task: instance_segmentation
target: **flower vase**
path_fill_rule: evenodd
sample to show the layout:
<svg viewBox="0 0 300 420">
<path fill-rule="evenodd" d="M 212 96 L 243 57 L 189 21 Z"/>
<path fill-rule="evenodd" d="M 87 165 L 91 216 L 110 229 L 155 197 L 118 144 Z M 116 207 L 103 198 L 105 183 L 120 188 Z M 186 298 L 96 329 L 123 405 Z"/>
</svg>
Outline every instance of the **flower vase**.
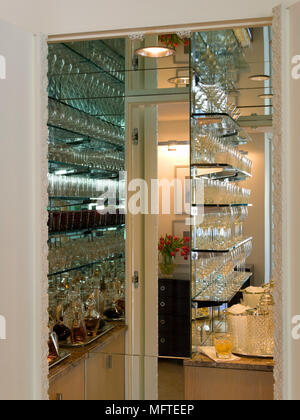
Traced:
<svg viewBox="0 0 300 420">
<path fill-rule="evenodd" d="M 174 262 L 174 258 L 172 256 L 168 255 L 162 255 L 161 263 L 159 265 L 161 273 L 164 277 L 169 277 L 171 278 L 173 276 L 176 266 Z"/>
</svg>

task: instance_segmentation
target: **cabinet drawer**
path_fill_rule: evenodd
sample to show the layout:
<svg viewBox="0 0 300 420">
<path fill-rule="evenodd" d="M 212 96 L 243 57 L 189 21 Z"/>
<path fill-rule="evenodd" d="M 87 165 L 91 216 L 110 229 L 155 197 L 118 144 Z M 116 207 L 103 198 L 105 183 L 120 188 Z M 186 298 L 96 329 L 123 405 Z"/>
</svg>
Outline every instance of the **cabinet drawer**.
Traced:
<svg viewBox="0 0 300 420">
<path fill-rule="evenodd" d="M 54 381 L 50 382 L 49 391 L 49 400 L 55 400 L 60 399 L 68 401 L 73 400 L 85 400 L 85 365 L 83 360 L 76 366 L 72 367 L 72 369 Z"/>
<path fill-rule="evenodd" d="M 159 331 L 160 333 L 169 334 L 174 334 L 183 335 L 190 332 L 191 324 L 189 314 L 185 314 L 187 315 L 183 317 L 178 316 L 162 315 L 159 316 Z"/>
<path fill-rule="evenodd" d="M 87 393 L 87 400 L 125 400 L 125 336 L 123 334 L 106 346 L 97 351 L 91 352 L 87 361 L 87 379 L 86 383 Z"/>
<path fill-rule="evenodd" d="M 182 337 L 175 336 L 171 337 L 164 336 L 160 335 L 159 340 L 159 355 L 166 357 L 176 357 L 187 358 L 191 357 L 191 343 L 190 336 Z"/>
<path fill-rule="evenodd" d="M 190 299 L 190 283 L 189 281 L 167 280 L 159 280 L 159 297 L 163 299 L 167 297 L 182 298 L 180 299 L 185 298 Z"/>
<path fill-rule="evenodd" d="M 168 297 L 164 299 L 159 299 L 159 313 L 160 315 L 164 315 L 166 314 L 175 316 L 184 317 L 185 318 L 190 316 L 191 308 L 191 303 L 189 299 L 176 299 Z"/>
</svg>

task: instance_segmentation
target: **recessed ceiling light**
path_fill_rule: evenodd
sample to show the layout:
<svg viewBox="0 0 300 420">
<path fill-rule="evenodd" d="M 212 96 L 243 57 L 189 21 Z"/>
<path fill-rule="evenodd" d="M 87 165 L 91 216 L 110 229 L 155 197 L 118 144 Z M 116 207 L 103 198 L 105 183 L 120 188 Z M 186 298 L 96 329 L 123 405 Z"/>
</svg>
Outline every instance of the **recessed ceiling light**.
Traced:
<svg viewBox="0 0 300 420">
<path fill-rule="evenodd" d="M 174 77 L 169 79 L 168 82 L 174 84 L 178 86 L 179 85 L 184 85 L 186 86 L 190 84 L 190 78 L 187 76 L 183 76 L 179 77 Z"/>
<path fill-rule="evenodd" d="M 254 76 L 250 76 L 249 79 L 253 81 L 267 81 L 271 79 L 272 78 L 268 75 L 252 75 Z"/>
<path fill-rule="evenodd" d="M 272 94 L 263 94 L 258 96 L 260 97 L 258 98 L 265 99 L 273 99 L 274 95 Z"/>
<path fill-rule="evenodd" d="M 167 47 L 157 46 L 150 46 L 148 47 L 140 48 L 135 51 L 135 54 L 143 57 L 152 58 L 161 58 L 168 57 L 174 55 L 175 51 L 175 49 Z"/>
</svg>

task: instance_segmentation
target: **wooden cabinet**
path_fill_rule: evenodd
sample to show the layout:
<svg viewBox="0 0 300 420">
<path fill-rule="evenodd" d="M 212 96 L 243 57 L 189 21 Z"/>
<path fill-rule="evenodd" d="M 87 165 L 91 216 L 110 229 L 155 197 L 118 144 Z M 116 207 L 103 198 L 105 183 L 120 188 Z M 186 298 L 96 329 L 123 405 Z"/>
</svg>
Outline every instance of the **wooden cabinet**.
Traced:
<svg viewBox="0 0 300 420">
<path fill-rule="evenodd" d="M 83 360 L 75 366 L 70 367 L 65 373 L 57 378 L 52 382 L 50 382 L 49 391 L 49 400 L 78 400 L 80 401 L 85 400 L 85 361 Z"/>
<path fill-rule="evenodd" d="M 82 352 L 77 350 L 73 352 L 71 357 L 64 365 L 60 366 L 61 371 L 56 376 L 51 378 L 51 370 L 49 381 L 49 400 L 125 400 L 125 336 L 126 328 L 121 331 L 113 332 L 97 346 L 95 346 L 91 349 L 82 349 Z"/>
<path fill-rule="evenodd" d="M 267 359 L 254 359 L 241 357 L 239 360 L 231 362 L 220 362 L 216 363 L 201 354 L 191 359 L 184 362 L 185 390 L 185 400 L 198 400 L 202 401 L 211 400 L 246 400 L 250 401 L 263 400 L 273 400 L 274 396 L 274 379 L 273 374 L 274 364 L 273 360 Z"/>
<path fill-rule="evenodd" d="M 107 346 L 98 351 L 90 352 L 86 363 L 86 380 L 87 400 L 125 400 L 125 346 L 124 335 L 122 335 Z"/>
<path fill-rule="evenodd" d="M 159 279 L 159 356 L 169 357 L 186 358 L 191 357 L 191 303 L 190 282 L 188 281 L 172 279 Z"/>
</svg>

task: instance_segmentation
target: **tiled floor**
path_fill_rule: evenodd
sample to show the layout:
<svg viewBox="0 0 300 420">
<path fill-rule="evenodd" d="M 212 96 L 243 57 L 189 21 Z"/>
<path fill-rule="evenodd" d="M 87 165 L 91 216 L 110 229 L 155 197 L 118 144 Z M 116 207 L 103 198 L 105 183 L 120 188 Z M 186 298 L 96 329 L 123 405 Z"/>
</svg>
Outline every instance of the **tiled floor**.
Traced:
<svg viewBox="0 0 300 420">
<path fill-rule="evenodd" d="M 163 359 L 159 359 L 158 378 L 158 388 L 159 400 L 169 401 L 172 400 L 178 401 L 179 400 L 184 400 L 184 374 L 183 361 L 179 360 Z"/>
</svg>

